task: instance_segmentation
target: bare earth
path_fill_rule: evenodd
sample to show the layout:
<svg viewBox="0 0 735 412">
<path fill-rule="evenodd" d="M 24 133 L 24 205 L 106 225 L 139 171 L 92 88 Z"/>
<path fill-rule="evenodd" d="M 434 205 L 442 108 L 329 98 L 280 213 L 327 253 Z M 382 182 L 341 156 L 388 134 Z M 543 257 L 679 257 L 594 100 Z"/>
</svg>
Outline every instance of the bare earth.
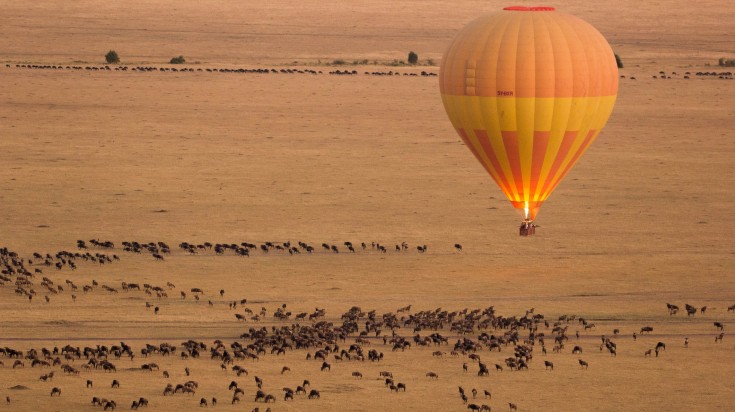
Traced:
<svg viewBox="0 0 735 412">
<path fill-rule="evenodd" d="M 435 73 L 450 38 L 477 14 L 510 5 L 473 1 L 284 2 L 83 0 L 72 2 L 41 1 L 4 3 L 0 23 L 0 245 L 34 261 L 33 300 L 15 293 L 14 276 L 0 288 L 0 348 L 20 349 L 129 344 L 137 357 L 112 360 L 118 371 L 84 370 L 77 376 L 63 374 L 58 366 L 13 368 L 13 359 L 0 355 L 0 410 L 102 410 L 89 402 L 94 395 L 115 400 L 123 410 L 142 395 L 150 401 L 149 411 L 198 409 L 200 398 L 218 398 L 220 409 L 290 411 L 467 411 L 456 386 L 463 386 L 471 402 L 504 412 L 512 401 L 520 411 L 731 410 L 735 367 L 735 313 L 726 309 L 735 303 L 733 217 L 728 211 L 735 200 L 734 81 L 695 73 L 729 71 L 716 65 L 720 57 L 732 58 L 735 9 L 722 2 L 547 2 L 596 25 L 624 61 L 618 101 L 608 126 L 540 211 L 536 237 L 518 237 L 519 217 L 452 130 L 441 105 L 436 76 L 373 76 L 363 72 Z M 491 368 L 489 377 L 477 377 L 477 364 L 465 355 L 449 356 L 459 336 L 444 326 L 450 344 L 394 351 L 377 338 L 363 348 L 385 352 L 381 362 L 330 359 L 331 371 L 320 372 L 321 361 L 305 360 L 307 348 L 236 362 L 250 372 L 240 378 L 206 353 L 199 359 L 139 355 L 145 343 L 179 345 L 186 340 L 232 343 L 251 327 L 290 326 L 296 313 L 325 309 L 325 320 L 336 324 L 352 305 L 381 315 L 411 304 L 411 311 L 496 308 L 497 315 L 523 317 L 528 309 L 545 316 L 546 356 L 537 341 L 528 370 L 496 372 L 494 365 L 513 355 L 513 346 L 477 352 Z M 316 247 L 314 254 L 253 250 L 249 258 L 203 250 L 192 256 L 178 244 L 263 242 L 305 242 Z M 184 55 L 192 72 L 156 72 L 22 68 L 15 65 L 103 66 L 106 51 L 117 50 L 124 66 L 168 67 L 170 57 Z M 31 254 L 63 251 L 117 254 L 121 260 L 103 265 L 76 259 L 78 269 L 46 267 Z M 122 241 L 167 242 L 173 251 L 164 260 L 122 251 Z M 575 315 L 596 326 L 587 330 L 577 320 L 562 323 L 570 338 L 560 353 L 553 352 L 553 324 L 561 315 Z M 294 388 L 306 378 L 322 398 L 284 401 L 282 387 Z M 177 286 L 164 298 L 121 289 L 121 282 Z M 205 69 L 310 69 L 323 74 L 227 73 Z M 197 395 L 161 396 L 165 385 L 197 380 Z M 254 403 L 256 375 L 264 379 L 263 391 L 276 395 L 275 404 Z M 76 240 L 113 240 L 116 248 L 77 250 Z M 389 67 L 391 60 L 404 60 L 410 49 L 418 53 L 422 66 Z M 378 372 L 391 371 L 407 392 L 390 392 Z M 408 327 L 394 330 L 410 340 L 436 332 Z M 267 312 L 260 321 L 234 319 L 245 308 Z M 602 334 L 616 341 L 617 357 L 599 349 Z M 246 391 L 241 404 L 231 405 L 233 379 Z M 66 289 L 54 295 L 41 285 L 43 275 Z M 284 304 L 293 315 L 287 321 L 274 321 L 273 312 Z M 368 65 L 327 66 L 336 59 L 369 61 Z M 172 377 L 138 369 L 154 361 Z M 685 302 L 707 311 L 688 318 L 683 309 Z M 659 341 L 668 347 L 659 356 L 643 357 Z M 724 339 L 717 343 L 715 321 L 724 323 Z M 678 304 L 683 310 L 670 317 L 665 303 Z M 653 333 L 632 339 L 642 326 L 653 326 Z M 339 246 L 340 254 L 324 251 L 321 242 Z M 389 247 L 385 255 L 372 248 L 372 241 Z M 329 75 L 330 71 L 348 69 L 358 75 Z M 52 386 L 62 388 L 61 397 L 49 397 Z M 85 358 L 65 362 L 80 370 Z M 355 254 L 346 251 L 345 240 L 358 246 Z M 191 288 L 204 289 L 199 301 L 194 300 Z M 99 284 L 86 294 L 80 289 L 94 281 Z M 37 378 L 55 370 L 50 383 Z M 554 371 L 544 369 L 544 359 L 554 362 Z M 583 346 L 583 355 L 571 354 L 575 345 Z M 230 302 L 248 299 L 233 310 Z M 80 287 L 71 292 L 67 279 Z M 394 251 L 404 241 L 409 249 Z"/>
</svg>

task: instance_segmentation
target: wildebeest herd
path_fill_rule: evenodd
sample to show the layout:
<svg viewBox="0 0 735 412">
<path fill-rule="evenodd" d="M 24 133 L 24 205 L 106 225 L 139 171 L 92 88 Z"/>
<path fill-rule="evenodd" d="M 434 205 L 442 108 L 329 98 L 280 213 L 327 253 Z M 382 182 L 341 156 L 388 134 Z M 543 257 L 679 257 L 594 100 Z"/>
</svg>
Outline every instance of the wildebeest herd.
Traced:
<svg viewBox="0 0 735 412">
<path fill-rule="evenodd" d="M 383 387 L 387 396 L 401 396 L 422 380 L 459 388 L 456 408 L 479 411 L 523 409 L 523 399 L 503 398 L 494 392 L 500 374 L 523 373 L 533 369 L 554 373 L 575 363 L 576 374 L 594 374 L 603 354 L 615 359 L 620 352 L 630 355 L 632 343 L 642 339 L 656 346 L 636 355 L 641 359 L 665 357 L 667 345 L 686 348 L 691 344 L 688 336 L 678 343 L 669 335 L 656 335 L 656 329 L 644 323 L 626 331 L 618 328 L 603 331 L 600 321 L 573 314 L 550 317 L 532 308 L 513 316 L 502 315 L 492 306 L 454 310 L 438 308 L 417 311 L 410 304 L 385 313 L 353 306 L 341 314 L 330 316 L 325 309 L 295 310 L 285 303 L 270 307 L 250 307 L 247 298 L 215 302 L 226 303 L 236 322 L 242 333 L 230 339 L 190 339 L 178 342 L 110 343 L 103 341 L 87 345 L 70 344 L 35 347 L 0 346 L 0 367 L 9 371 L 39 368 L 37 381 L 32 390 L 51 386 L 50 397 L 62 398 L 83 392 L 86 398 L 76 400 L 76 405 L 90 404 L 104 410 L 115 410 L 118 405 L 129 405 L 133 410 L 153 405 L 164 406 L 173 399 L 190 399 L 190 406 L 216 407 L 218 394 L 227 390 L 226 405 L 251 404 L 253 410 L 276 410 L 281 403 L 322 402 L 338 392 L 333 388 L 310 384 L 325 374 L 344 374 L 358 385 Z M 83 293 L 106 293 L 110 306 L 123 295 L 144 294 L 146 299 L 167 300 L 170 292 L 177 289 L 182 299 L 208 297 L 225 297 L 225 289 L 212 293 L 197 285 L 178 285 L 166 280 L 165 285 L 141 284 L 133 277 L 117 286 L 94 281 L 85 285 L 49 278 L 56 273 L 71 277 L 78 264 L 106 265 L 120 260 L 114 241 L 77 241 L 77 252 L 38 253 L 26 258 L 6 248 L 0 248 L 0 293 L 10 288 L 30 300 L 39 293 L 58 296 L 68 292 L 75 301 L 80 285 Z M 404 241 L 391 247 L 372 242 L 312 245 L 302 242 L 178 243 L 181 255 L 203 254 L 222 255 L 329 253 L 407 253 L 413 249 Z M 713 311 L 722 319 L 711 322 L 711 336 L 691 336 L 698 345 L 722 345 L 731 312 L 735 316 L 735 304 L 724 310 L 686 303 L 687 318 L 697 318 Z M 451 374 L 426 370 L 414 375 L 382 366 L 400 361 L 408 352 L 444 364 Z M 115 392 L 122 387 L 135 387 L 139 372 L 161 381 L 156 394 L 141 389 L 135 396 L 117 397 L 96 393 L 99 380 Z M 172 249 L 164 242 L 123 241 L 123 252 L 133 254 L 172 255 Z M 204 370 L 220 370 L 219 391 L 203 390 L 197 377 Z M 267 364 L 278 365 L 278 377 L 266 378 L 257 371 Z M 306 360 L 306 369 L 283 364 L 293 353 Z M 679 305 L 666 303 L 669 316 L 674 318 L 679 312 Z M 13 394 L 6 391 L 6 403 L 12 407 L 15 403 Z M 9 387 L 14 376 L 5 371 L 3 381 Z M 184 368 L 174 371 L 172 359 L 178 359 Z M 428 253 L 428 246 L 415 246 L 417 253 Z M 454 244 L 455 253 L 463 253 L 461 244 Z M 456 382 L 473 382 L 470 389 Z M 155 305 L 147 301 L 146 310 Z"/>
<path fill-rule="evenodd" d="M 437 73 L 424 70 L 418 72 L 401 72 L 397 70 L 382 71 L 378 70 L 358 72 L 357 70 L 340 69 L 328 71 L 317 70 L 306 68 L 214 68 L 173 67 L 169 66 L 158 67 L 154 66 L 98 65 L 51 65 L 29 64 L 6 64 L 4 68 L 51 70 L 64 70 L 98 72 L 121 72 L 142 73 L 146 72 L 187 73 L 221 73 L 244 74 L 284 74 L 288 75 L 295 74 L 318 75 L 326 74 L 330 75 L 347 76 L 361 75 L 372 76 L 398 76 L 421 77 L 436 77 Z"/>
</svg>

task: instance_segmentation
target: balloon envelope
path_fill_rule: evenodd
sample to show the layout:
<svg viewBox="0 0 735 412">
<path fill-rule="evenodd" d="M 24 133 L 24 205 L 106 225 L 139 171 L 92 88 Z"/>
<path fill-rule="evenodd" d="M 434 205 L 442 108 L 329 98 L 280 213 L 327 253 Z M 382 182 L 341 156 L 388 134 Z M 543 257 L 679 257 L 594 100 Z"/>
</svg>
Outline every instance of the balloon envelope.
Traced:
<svg viewBox="0 0 735 412">
<path fill-rule="evenodd" d="M 440 92 L 445 109 L 455 129 L 467 146 L 516 208 L 527 209 L 527 218 L 534 219 L 539 208 L 597 136 L 611 114 L 617 94 L 618 82 L 617 63 L 609 44 L 595 28 L 578 18 L 547 7 L 512 7 L 477 18 L 458 33 L 444 55 L 440 69 Z"/>
</svg>

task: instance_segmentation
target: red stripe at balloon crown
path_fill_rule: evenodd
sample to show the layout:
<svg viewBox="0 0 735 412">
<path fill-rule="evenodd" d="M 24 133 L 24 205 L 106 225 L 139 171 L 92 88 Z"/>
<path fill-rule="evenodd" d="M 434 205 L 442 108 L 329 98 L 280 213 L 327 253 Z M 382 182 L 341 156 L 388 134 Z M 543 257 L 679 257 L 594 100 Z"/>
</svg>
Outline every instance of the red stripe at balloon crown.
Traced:
<svg viewBox="0 0 735 412">
<path fill-rule="evenodd" d="M 555 11 L 555 7 L 550 7 L 540 6 L 536 7 L 516 6 L 509 6 L 511 7 L 506 7 L 502 10 L 515 11 Z"/>
</svg>

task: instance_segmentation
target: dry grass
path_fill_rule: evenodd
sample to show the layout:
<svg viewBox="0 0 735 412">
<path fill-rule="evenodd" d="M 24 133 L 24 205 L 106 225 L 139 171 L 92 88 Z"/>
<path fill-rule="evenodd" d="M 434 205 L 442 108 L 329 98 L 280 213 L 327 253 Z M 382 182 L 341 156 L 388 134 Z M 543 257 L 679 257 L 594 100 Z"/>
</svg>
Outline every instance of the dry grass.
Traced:
<svg viewBox="0 0 735 412">
<path fill-rule="evenodd" d="M 382 364 L 336 363 L 324 374 L 301 350 L 243 365 L 250 369 L 242 410 L 252 410 L 253 374 L 266 378 L 265 389 L 279 398 L 272 410 L 464 410 L 456 386 L 492 390 L 492 410 L 507 410 L 507 402 L 516 402 L 521 410 L 728 410 L 735 393 L 728 383 L 735 364 L 732 336 L 715 345 L 713 321 L 725 321 L 727 334 L 733 326 L 733 262 L 730 205 L 735 201 L 732 138 L 734 81 L 693 78 L 651 79 L 658 71 L 697 72 L 723 55 L 727 39 L 722 33 L 733 12 L 709 2 L 668 6 L 597 3 L 557 7 L 587 19 L 606 35 L 626 65 L 620 91 L 615 111 L 602 135 L 541 210 L 537 237 L 523 240 L 516 235 L 517 215 L 455 136 L 441 106 L 436 78 L 188 73 L 138 73 L 37 70 L 0 67 L 0 243 L 23 254 L 72 249 L 77 239 L 195 242 L 285 241 L 410 243 L 411 252 L 254 256 L 249 259 L 205 254 L 190 257 L 178 250 L 164 262 L 120 252 L 121 262 L 101 267 L 82 265 L 76 272 L 45 270 L 54 281 L 119 285 L 122 280 L 203 288 L 208 295 L 198 303 L 173 296 L 161 302 L 136 291 L 111 295 L 96 291 L 72 301 L 68 293 L 29 302 L 0 287 L 0 345 L 18 348 L 125 341 L 138 350 L 142 344 L 236 338 L 249 326 L 237 322 L 225 302 L 246 297 L 251 308 L 272 310 L 284 303 L 296 313 L 323 307 L 332 321 L 354 304 L 383 313 L 412 303 L 414 309 L 496 307 L 500 314 L 522 316 L 529 307 L 552 318 L 568 313 L 583 316 L 598 326 L 579 337 L 591 368 L 582 371 L 570 351 L 550 355 L 556 370 L 544 371 L 538 351 L 529 372 L 494 372 L 486 379 L 462 373 L 462 359 L 434 359 L 429 348 L 392 353 L 387 346 Z M 112 47 L 126 64 L 163 64 L 173 55 L 185 54 L 194 67 L 276 67 L 298 61 L 305 66 L 340 58 L 390 61 L 404 58 L 408 50 L 438 61 L 451 35 L 487 4 L 469 1 L 450 8 L 439 2 L 388 2 L 328 5 L 309 0 L 292 6 L 239 2 L 142 2 L 121 7 L 109 2 L 84 1 L 60 7 L 53 2 L 7 4 L 2 14 L 11 22 L 0 27 L 0 62 L 66 64 L 76 61 L 99 63 Z M 134 397 L 149 397 L 152 411 L 196 408 L 200 396 L 217 396 L 223 409 L 232 409 L 226 387 L 234 375 L 208 360 L 154 359 L 180 383 L 187 364 L 201 385 L 195 398 L 161 397 L 165 379 L 133 369 L 147 360 L 120 360 L 116 376 L 95 371 L 44 383 L 37 380 L 46 370 L 0 367 L 0 395 L 13 398 L 9 410 L 86 410 L 92 395 L 115 399 L 126 410 Z M 306 377 L 323 393 L 321 401 L 282 402 L 281 386 L 294 386 Z M 409 386 L 406 394 L 391 394 L 377 378 L 379 370 L 390 370 Z M 710 307 L 705 315 L 668 317 L 665 302 Z M 608 334 L 620 327 L 617 358 L 597 350 L 600 334 Z M 664 340 L 669 348 L 660 358 L 643 359 L 643 351 Z M 654 334 L 633 341 L 631 334 L 645 325 L 655 326 Z M 488 364 L 499 363 L 511 352 L 481 354 Z M 158 317 L 144 307 L 146 300 L 162 307 Z M 61 398 L 48 397 L 52 386 L 62 387 Z M 429 253 L 417 254 L 415 245 L 429 244 Z M 436 382 L 424 378 L 430 369 L 441 376 Z M 108 388 L 112 378 L 122 381 L 120 390 Z M 362 381 L 349 376 L 354 369 L 364 372 Z M 85 379 L 94 379 L 95 389 L 84 389 Z M 462 254 L 453 250 L 455 241 L 464 245 Z M 293 372 L 279 375 L 284 364 Z"/>
</svg>

